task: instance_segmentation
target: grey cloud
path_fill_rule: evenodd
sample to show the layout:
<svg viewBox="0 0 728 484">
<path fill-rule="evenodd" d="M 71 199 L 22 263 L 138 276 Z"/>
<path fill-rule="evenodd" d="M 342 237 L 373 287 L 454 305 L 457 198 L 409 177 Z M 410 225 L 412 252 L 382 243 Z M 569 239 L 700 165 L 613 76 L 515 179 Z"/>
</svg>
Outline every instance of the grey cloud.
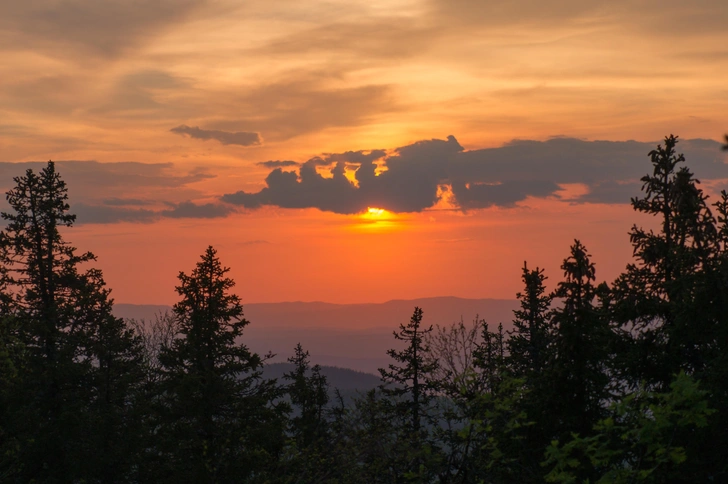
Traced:
<svg viewBox="0 0 728 484">
<path fill-rule="evenodd" d="M 647 154 L 658 144 L 632 141 L 587 141 L 570 138 L 555 138 L 545 141 L 517 140 L 499 148 L 465 151 L 452 135 L 445 140 L 426 140 L 396 149 L 388 156 L 379 150 L 359 152 L 357 156 L 327 155 L 333 164 L 330 177 L 321 176 L 316 169 L 326 157 L 312 159 L 302 165 L 298 173 L 274 169 L 266 179 L 266 187 L 257 193 L 240 192 L 223 195 L 223 201 L 249 208 L 271 205 L 287 208 L 317 208 L 321 210 L 347 214 L 365 211 L 369 207 L 379 207 L 395 212 L 418 212 L 434 206 L 443 194 L 437 188 L 448 184 L 453 202 L 463 210 L 483 208 L 492 206 L 511 207 L 528 197 L 555 196 L 560 184 L 578 183 L 587 185 L 589 192 L 571 202 L 629 203 L 630 197 L 640 194 L 637 180 L 651 169 Z M 717 141 L 696 139 L 681 142 L 677 148 L 686 155 L 687 164 L 697 176 L 710 179 L 728 178 L 728 166 Z M 353 161 L 357 164 L 355 174 L 356 186 L 345 177 L 345 170 Z M 383 159 L 387 170 L 375 176 L 375 159 Z"/>
<path fill-rule="evenodd" d="M 112 191 L 154 187 L 158 189 L 177 188 L 186 186 L 216 176 L 202 171 L 182 172 L 176 169 L 172 163 L 151 163 L 129 162 L 102 163 L 95 161 L 56 161 L 56 166 L 69 187 L 71 197 L 78 193 L 85 197 L 92 196 L 110 197 Z M 21 175 L 28 169 L 39 170 L 46 166 L 46 162 L 34 161 L 32 162 L 0 162 L 0 188 L 6 190 L 13 186 L 12 177 Z"/>
<path fill-rule="evenodd" d="M 190 92 L 192 88 L 189 79 L 176 76 L 166 71 L 155 69 L 144 69 L 128 73 L 117 78 L 102 102 L 89 108 L 89 112 L 106 116 L 129 118 L 133 117 L 145 119 L 172 119 L 189 116 L 191 111 Z M 76 91 L 75 96 L 68 96 L 64 101 L 73 103 L 84 95 Z M 26 97 L 32 100 L 38 97 L 30 93 Z M 74 88 L 78 91 L 80 82 L 76 80 Z"/>
<path fill-rule="evenodd" d="M 256 163 L 257 165 L 262 166 L 269 168 L 288 167 L 299 166 L 298 162 L 290 160 L 270 160 Z"/>
<path fill-rule="evenodd" d="M 102 200 L 102 204 L 110 206 L 139 206 L 150 205 L 154 203 L 149 200 L 136 199 L 130 198 L 110 198 Z"/>
<path fill-rule="evenodd" d="M 376 150 L 364 151 L 363 150 L 357 151 L 349 151 L 342 153 L 331 153 L 323 155 L 325 160 L 330 163 L 343 161 L 351 163 L 369 163 L 381 159 L 386 155 L 386 151 L 381 149 L 374 149 Z"/>
<path fill-rule="evenodd" d="M 451 177 L 484 182 L 498 182 L 504 179 L 517 180 L 554 180 L 560 183 L 585 183 L 591 185 L 605 180 L 634 181 L 642 177 L 650 167 L 647 155 L 659 142 L 651 143 L 632 141 L 587 141 L 570 138 L 554 138 L 544 141 L 516 140 L 502 147 L 464 152 L 451 166 Z M 700 177 L 717 178 L 728 176 L 728 167 L 725 163 L 725 156 L 717 149 L 719 144 L 711 139 L 680 140 L 677 149 L 685 154 L 688 166 Z"/>
<path fill-rule="evenodd" d="M 202 195 L 193 188 L 195 183 L 215 176 L 199 169 L 184 172 L 170 163 L 142 163 L 132 162 L 100 163 L 93 161 L 58 161 L 55 165 L 68 187 L 71 212 L 77 213 L 77 223 L 111 223 L 124 222 L 149 223 L 164 218 L 210 218 L 223 216 L 233 212 L 235 208 L 216 204 L 196 204 L 188 200 Z M 7 191 L 15 185 L 13 177 L 22 176 L 29 168 L 37 172 L 46 166 L 47 162 L 0 162 L 0 191 Z"/>
<path fill-rule="evenodd" d="M 129 48 L 138 46 L 186 17 L 196 8 L 206 3 L 200 0 L 76 0 L 37 0 L 32 2 L 14 1 L 3 2 L 2 13 L 0 17 L 0 45 L 7 49 L 12 47 L 26 49 L 30 47 L 50 52 L 55 55 L 66 56 L 78 53 L 114 57 Z"/>
<path fill-rule="evenodd" d="M 590 185 L 588 193 L 580 196 L 574 201 L 579 202 L 586 202 L 611 204 L 628 203 L 634 197 L 639 197 L 641 194 L 642 183 L 630 181 L 628 182 L 618 182 L 609 180 Z"/>
<path fill-rule="evenodd" d="M 452 191 L 459 206 L 464 210 L 486 208 L 493 206 L 512 207 L 518 202 L 523 200 L 529 196 L 536 197 L 545 197 L 553 194 L 560 188 L 555 182 L 538 180 L 524 181 L 515 181 L 511 180 L 496 184 L 474 183 L 466 184 L 461 181 L 452 183 Z"/>
<path fill-rule="evenodd" d="M 124 208 L 113 206 L 93 205 L 81 202 L 71 205 L 71 213 L 76 214 L 76 222 L 79 224 L 104 224 L 124 222 L 145 223 L 150 223 L 158 219 L 159 215 L 155 211 L 144 209 L 136 209 Z"/>
<path fill-rule="evenodd" d="M 186 135 L 192 138 L 204 140 L 215 140 L 224 145 L 230 145 L 251 146 L 260 144 L 261 140 L 259 134 L 254 132 L 229 132 L 218 130 L 207 130 L 196 127 L 192 127 L 185 125 L 179 125 L 169 131 L 182 135 Z"/>
<path fill-rule="evenodd" d="M 190 201 L 186 201 L 178 204 L 174 204 L 172 209 L 159 212 L 161 216 L 172 218 L 216 218 L 225 217 L 236 210 L 232 207 L 216 203 L 196 204 Z"/>
<path fill-rule="evenodd" d="M 141 223 L 151 223 L 163 218 L 181 218 L 204 219 L 224 217 L 236 211 L 233 207 L 215 203 L 197 204 L 190 201 L 186 201 L 177 204 L 173 203 L 167 203 L 172 208 L 164 210 L 155 210 L 83 203 L 72 204 L 71 212 L 76 214 L 78 224 L 104 224 L 124 222 Z"/>
<path fill-rule="evenodd" d="M 257 194 L 242 192 L 224 195 L 221 199 L 226 202 L 241 205 L 247 208 L 256 208 L 262 205 L 274 205 L 286 208 L 301 208 L 314 207 L 326 211 L 349 214 L 362 212 L 369 207 L 380 207 L 396 212 L 417 212 L 432 206 L 439 200 L 438 187 L 445 176 L 444 166 L 452 156 L 463 149 L 452 135 L 446 140 L 428 140 L 397 149 L 387 160 L 388 170 L 376 177 L 374 160 L 381 158 L 381 150 L 373 150 L 369 153 L 351 152 L 338 156 L 329 179 L 317 173 L 318 158 L 314 158 L 303 164 L 298 173 L 281 171 L 280 167 L 272 171 L 266 179 L 267 187 Z M 352 184 L 344 174 L 347 161 L 355 158 L 360 160 L 355 175 L 359 187 Z"/>
<path fill-rule="evenodd" d="M 228 94 L 220 102 L 219 115 L 230 119 L 211 124 L 216 129 L 229 130 L 230 128 L 264 132 L 267 140 L 279 141 L 328 128 L 358 126 L 368 123 L 374 115 L 395 111 L 400 108 L 389 85 L 370 85 L 342 88 L 322 88 L 321 84 L 331 80 L 330 75 L 310 76 L 306 79 L 292 82 L 280 82 L 257 87 L 252 87 L 242 95 Z M 305 77 L 305 73 L 293 72 L 285 77 Z M 245 112 L 248 118 L 231 119 L 240 112 Z M 230 107 L 229 113 L 224 111 Z"/>
</svg>

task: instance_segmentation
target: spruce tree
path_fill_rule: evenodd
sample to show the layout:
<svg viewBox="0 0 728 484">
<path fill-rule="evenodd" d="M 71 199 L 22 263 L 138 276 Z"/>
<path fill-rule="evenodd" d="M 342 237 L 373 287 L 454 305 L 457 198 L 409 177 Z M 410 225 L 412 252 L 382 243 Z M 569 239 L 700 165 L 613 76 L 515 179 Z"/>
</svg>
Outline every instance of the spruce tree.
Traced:
<svg viewBox="0 0 728 484">
<path fill-rule="evenodd" d="M 299 342 L 295 347 L 293 356 L 287 360 L 294 365 L 294 369 L 283 376 L 289 382 L 286 389 L 296 413 L 292 420 L 292 429 L 299 449 L 304 449 L 315 444 L 320 444 L 327 432 L 326 407 L 329 400 L 327 378 L 322 374 L 320 365 L 310 366 L 308 351 L 304 351 Z"/>
<path fill-rule="evenodd" d="M 0 238 L 4 284 L 15 294 L 12 303 L 4 302 L 5 321 L 13 321 L 24 350 L 24 361 L 8 405 L 13 422 L 8 429 L 17 440 L 21 464 L 18 479 L 51 482 L 122 479 L 131 472 L 134 459 L 133 437 L 134 431 L 128 414 L 134 403 L 134 388 L 138 378 L 139 341 L 111 314 L 112 302 L 100 271 L 92 268 L 83 270 L 81 265 L 96 260 L 90 252 L 77 254 L 76 249 L 64 240 L 61 230 L 72 226 L 76 216 L 69 213 L 67 189 L 52 161 L 38 173 L 29 169 L 24 176 L 14 178 L 16 186 L 7 193 L 7 201 L 13 211 L 1 214 L 8 224 Z"/>
<path fill-rule="evenodd" d="M 507 342 L 509 367 L 515 376 L 525 378 L 528 386 L 532 387 L 536 380 L 540 379 L 540 375 L 549 360 L 548 354 L 552 333 L 549 316 L 551 297 L 546 291 L 545 284 L 546 277 L 542 269 L 529 270 L 525 261 L 522 273 L 522 280 L 524 284 L 524 291 L 516 294 L 521 308 L 514 311 L 513 329 Z"/>
<path fill-rule="evenodd" d="M 422 327 L 423 310 L 416 306 L 408 324 L 401 323 L 398 331 L 393 332 L 395 339 L 404 343 L 406 347 L 402 350 L 391 349 L 386 352 L 396 363 L 391 363 L 387 369 L 379 369 L 383 383 L 382 391 L 390 400 L 396 415 L 401 418 L 404 424 L 400 436 L 400 443 L 406 443 L 407 449 L 405 459 L 409 461 L 407 475 L 412 479 L 425 479 L 426 473 L 435 471 L 434 459 L 436 455 L 433 444 L 430 440 L 427 428 L 423 426 L 423 421 L 431 416 L 428 413 L 434 394 L 439 389 L 439 382 L 433 377 L 439 365 L 438 360 L 429 360 L 427 357 L 430 352 L 425 337 L 433 331 L 433 326 Z"/>
<path fill-rule="evenodd" d="M 179 333 L 170 346 L 162 348 L 160 355 L 162 420 L 159 465 L 164 474 L 154 476 L 154 480 L 206 482 L 225 482 L 242 481 L 262 474 L 276 457 L 282 443 L 282 423 L 271 402 L 279 395 L 273 381 L 264 380 L 261 375 L 263 359 L 239 341 L 248 322 L 243 317 L 243 308 L 239 297 L 230 291 L 236 283 L 226 275 L 230 269 L 222 266 L 215 250 L 209 246 L 190 274 L 179 273 L 180 284 L 175 288 L 182 299 L 173 306 Z"/>
<path fill-rule="evenodd" d="M 711 419 L 711 424 L 700 430 L 674 434 L 675 442 L 686 442 L 687 465 L 683 466 L 686 479 L 722 481 L 728 477 L 728 467 L 718 464 L 728 448 L 728 415 L 723 410 L 728 404 L 728 374 L 726 370 L 728 346 L 728 259 L 726 252 L 728 209 L 728 197 L 724 194 L 716 204 L 717 221 L 710 210 L 707 199 L 690 170 L 682 165 L 686 158 L 675 150 L 679 139 L 672 135 L 665 138 L 664 143 L 649 153 L 653 173 L 643 177 L 643 196 L 632 200 L 634 210 L 653 216 L 661 229 L 654 231 L 634 226 L 630 234 L 635 260 L 613 284 L 611 312 L 621 335 L 617 364 L 621 379 L 635 391 L 645 384 L 647 390 L 666 393 L 680 371 L 696 378 L 707 391 L 710 406 L 719 410 Z"/>
<path fill-rule="evenodd" d="M 327 417 L 329 397 L 327 380 L 318 364 L 311 367 L 308 351 L 304 351 L 300 343 L 295 347 L 293 356 L 287 360 L 294 365 L 292 370 L 284 374 L 283 378 L 287 383 L 284 387 L 293 408 L 293 415 L 290 421 L 289 430 L 291 437 L 289 449 L 289 460 L 287 474 L 292 475 L 292 481 L 323 482 L 335 474 L 332 458 L 334 453 L 331 447 L 329 423 Z"/>
<path fill-rule="evenodd" d="M 705 272 L 718 248 L 718 233 L 704 194 L 689 169 L 681 165 L 686 159 L 676 152 L 677 136 L 665 137 L 665 143 L 649 153 L 653 169 L 652 174 L 642 177 L 644 197 L 631 200 L 635 210 L 655 217 L 660 224 L 661 230 L 657 232 L 634 226 L 629 234 L 636 263 L 628 265 L 626 270 L 614 284 L 614 316 L 622 327 L 625 344 L 623 366 L 628 368 L 629 377 L 635 386 L 644 381 L 666 392 L 674 375 L 683 370 L 690 374 L 704 370 L 707 356 L 703 350 L 712 346 L 711 339 L 715 332 L 714 321 L 709 312 L 714 308 L 712 292 L 706 285 Z"/>
<path fill-rule="evenodd" d="M 553 362 L 554 340 L 554 330 L 551 320 L 551 304 L 552 296 L 546 290 L 545 283 L 546 277 L 542 269 L 528 269 L 525 261 L 522 271 L 523 291 L 516 294 L 520 304 L 520 309 L 514 310 L 513 329 L 507 342 L 508 352 L 506 364 L 513 377 L 521 381 L 523 386 L 523 396 L 516 403 L 526 416 L 527 424 L 522 429 L 522 442 L 517 451 L 523 471 L 518 475 L 519 482 L 543 482 L 544 471 L 540 464 L 543 459 L 544 450 L 554 437 L 555 433 L 551 411 L 554 399 L 561 398 L 552 391 L 552 380 L 546 375 Z"/>
<path fill-rule="evenodd" d="M 594 284 L 596 272 L 587 249 L 576 239 L 570 250 L 571 254 L 562 265 L 565 279 L 558 284 L 553 296 L 559 299 L 560 305 L 553 312 L 552 321 L 554 325 L 554 358 L 548 371 L 552 384 L 554 409 L 550 416 L 558 424 L 557 436 L 567 436 L 571 433 L 586 435 L 603 414 L 605 401 L 609 396 L 608 360 L 611 334 L 608 322 L 597 304 L 597 288 Z"/>
<path fill-rule="evenodd" d="M 423 418 L 433 393 L 438 387 L 437 382 L 430 378 L 440 364 L 436 361 L 427 361 L 426 357 L 429 350 L 424 338 L 428 334 L 434 330 L 432 326 L 422 328 L 422 309 L 416 307 L 408 324 L 400 324 L 399 332 L 393 332 L 395 339 L 404 342 L 406 346 L 403 350 L 390 349 L 386 353 L 399 364 L 390 364 L 388 369 L 379 369 L 383 382 L 391 384 L 382 388 L 386 395 L 399 398 L 404 397 L 396 403 L 402 414 L 407 415 L 410 430 L 415 434 L 420 432 Z"/>
</svg>

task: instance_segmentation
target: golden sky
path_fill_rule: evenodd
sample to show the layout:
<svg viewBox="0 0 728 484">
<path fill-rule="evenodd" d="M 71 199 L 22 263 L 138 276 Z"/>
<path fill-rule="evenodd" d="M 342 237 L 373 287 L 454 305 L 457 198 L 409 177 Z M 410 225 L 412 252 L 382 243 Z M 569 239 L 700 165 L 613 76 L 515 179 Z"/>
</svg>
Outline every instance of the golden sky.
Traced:
<svg viewBox="0 0 728 484">
<path fill-rule="evenodd" d="M 57 160 L 79 222 L 66 236 L 79 248 L 94 251 L 118 302 L 171 303 L 177 271 L 188 271 L 208 244 L 215 245 L 236 279 L 243 301 L 321 300 L 335 302 L 367 302 L 440 295 L 511 298 L 519 290 L 522 262 L 545 267 L 553 285 L 560 277 L 559 265 L 574 238 L 580 238 L 593 253 L 599 279 L 612 280 L 632 254 L 626 233 L 633 223 L 650 223 L 631 211 L 628 198 L 639 194 L 638 178 L 649 170 L 647 154 L 666 134 L 678 134 L 689 165 L 710 193 L 724 187 L 728 173 L 718 141 L 728 129 L 728 3 L 723 0 L 509 1 L 437 0 L 338 1 L 126 0 L 0 1 L 0 189 L 10 188 L 13 177 L 50 159 Z"/>
</svg>

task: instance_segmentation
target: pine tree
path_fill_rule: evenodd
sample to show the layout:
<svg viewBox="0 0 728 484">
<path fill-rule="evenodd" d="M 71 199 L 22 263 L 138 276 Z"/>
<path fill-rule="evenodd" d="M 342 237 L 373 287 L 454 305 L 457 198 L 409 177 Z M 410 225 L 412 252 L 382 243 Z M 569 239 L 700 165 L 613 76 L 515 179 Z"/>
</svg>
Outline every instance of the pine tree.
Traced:
<svg viewBox="0 0 728 484">
<path fill-rule="evenodd" d="M 325 417 L 326 406 L 329 400 L 327 378 L 322 374 L 320 365 L 310 366 L 308 351 L 304 351 L 299 342 L 295 347 L 293 356 L 287 360 L 294 365 L 293 370 L 284 375 L 284 379 L 290 382 L 286 389 L 292 404 L 297 411 L 297 415 L 292 420 L 293 432 L 300 450 L 321 442 L 325 438 L 327 430 L 327 421 Z"/>
<path fill-rule="evenodd" d="M 287 360 L 295 366 L 290 372 L 285 373 L 283 379 L 289 383 L 284 386 L 293 408 L 293 416 L 290 420 L 289 431 L 292 437 L 288 451 L 290 455 L 286 473 L 290 476 L 292 481 L 323 482 L 335 475 L 336 471 L 333 460 L 334 452 L 331 446 L 329 421 L 327 417 L 329 397 L 327 380 L 319 365 L 310 366 L 308 351 L 304 351 L 299 342 L 295 347 L 293 356 Z"/>
<path fill-rule="evenodd" d="M 522 398 L 513 403 L 525 414 L 526 423 L 520 430 L 521 441 L 518 446 L 512 446 L 521 466 L 521 472 L 515 477 L 520 482 L 542 482 L 545 472 L 540 464 L 543 459 L 544 451 L 555 435 L 556 431 L 551 411 L 556 404 L 552 400 L 561 398 L 552 391 L 552 382 L 548 375 L 548 370 L 553 364 L 554 341 L 555 333 L 551 320 L 551 304 L 552 296 L 546 292 L 544 270 L 537 268 L 530 271 L 525 262 L 522 271 L 523 291 L 516 294 L 521 307 L 514 311 L 513 329 L 507 342 L 508 352 L 506 365 L 513 378 L 522 381 L 523 387 Z"/>
<path fill-rule="evenodd" d="M 674 375 L 683 370 L 690 374 L 703 371 L 707 359 L 703 350 L 711 345 L 710 339 L 715 331 L 711 316 L 704 313 L 716 307 L 710 302 L 712 290 L 706 291 L 704 272 L 711 264 L 711 259 L 718 250 L 719 242 L 715 221 L 707 205 L 705 196 L 688 168 L 678 166 L 686 160 L 683 155 L 676 152 L 677 137 L 670 135 L 663 145 L 649 153 L 654 172 L 642 178 L 644 197 L 632 199 L 634 210 L 657 217 L 662 229 L 657 233 L 634 226 L 630 234 L 636 264 L 630 264 L 614 285 L 614 316 L 623 329 L 626 347 L 624 364 L 634 385 L 644 381 L 666 392 Z"/>
<path fill-rule="evenodd" d="M 95 260 L 95 256 L 89 252 L 78 255 L 75 248 L 63 240 L 61 229 L 72 226 L 76 216 L 69 213 L 67 189 L 52 161 L 39 174 L 27 169 L 25 176 L 14 178 L 16 186 L 6 194 L 12 211 L 1 215 L 8 223 L 0 239 L 4 283 L 15 295 L 11 305 L 7 300 L 2 304 L 17 328 L 18 337 L 24 348 L 24 363 L 8 406 L 14 421 L 11 430 L 19 443 L 19 454 L 22 466 L 18 479 L 63 482 L 78 480 L 103 480 L 112 475 L 118 479 L 130 472 L 135 450 L 129 446 L 133 432 L 128 416 L 133 403 L 137 373 L 138 341 L 111 312 L 112 302 L 100 271 L 96 269 L 81 270 L 81 265 Z"/>
<path fill-rule="evenodd" d="M 168 347 L 162 348 L 159 358 L 161 366 L 162 412 L 163 416 L 160 465 L 166 464 L 166 475 L 155 476 L 155 480 L 207 482 L 227 482 L 247 479 L 262 472 L 279 451 L 282 443 L 282 423 L 271 402 L 279 395 L 273 381 L 263 380 L 261 374 L 263 359 L 238 341 L 249 322 L 244 319 L 240 298 L 230 292 L 235 282 L 226 275 L 230 269 L 222 266 L 214 249 L 209 246 L 190 275 L 180 272 L 177 292 L 182 299 L 174 306 L 179 334 Z"/>
<path fill-rule="evenodd" d="M 551 334 L 549 315 L 551 297 L 547 292 L 544 284 L 546 277 L 542 269 L 529 270 L 525 261 L 522 273 L 522 280 L 524 284 L 524 291 L 516 294 L 520 304 L 520 309 L 514 311 L 513 329 L 507 342 L 509 367 L 515 376 L 525 378 L 528 386 L 533 387 L 534 380 L 539 378 L 549 359 L 548 353 Z"/>
<path fill-rule="evenodd" d="M 434 446 L 428 440 L 428 431 L 423 426 L 423 419 L 429 417 L 428 412 L 431 401 L 440 384 L 433 376 L 439 365 L 438 360 L 428 360 L 427 356 L 430 352 L 425 337 L 434 330 L 432 326 L 422 328 L 422 309 L 416 306 L 408 324 L 400 324 L 399 331 L 393 332 L 395 339 L 402 342 L 407 346 L 402 350 L 391 349 L 386 352 L 396 363 L 390 364 L 388 369 L 379 369 L 383 383 L 382 391 L 391 401 L 396 415 L 403 419 L 404 425 L 400 438 L 406 440 L 408 449 L 406 458 L 410 459 L 408 479 L 424 479 L 425 473 L 434 471 Z M 429 465 L 423 464 L 426 458 L 430 460 Z"/>
<path fill-rule="evenodd" d="M 725 480 L 728 475 L 728 467 L 717 465 L 728 448 L 728 414 L 722 411 L 728 404 L 728 373 L 726 369 L 728 346 L 728 259 L 726 255 L 728 208 L 728 197 L 724 194 L 716 204 L 717 220 L 713 216 L 704 193 L 690 170 L 682 164 L 686 158 L 676 152 L 677 137 L 671 135 L 649 155 L 653 170 L 651 175 L 643 177 L 643 197 L 631 200 L 635 210 L 653 216 L 660 224 L 660 231 L 650 231 L 634 226 L 630 235 L 636 262 L 627 266 L 626 270 L 613 284 L 611 312 L 621 332 L 621 345 L 617 361 L 622 381 L 629 383 L 632 391 L 636 391 L 644 383 L 649 391 L 668 392 L 676 375 L 682 372 L 697 379 L 707 391 L 710 407 L 721 410 L 711 417 L 711 424 L 700 430 L 674 434 L 675 442 L 687 443 L 688 465 L 684 466 L 685 475 L 695 480 Z"/>
<path fill-rule="evenodd" d="M 603 414 L 605 401 L 609 396 L 609 381 L 607 365 L 611 332 L 607 321 L 597 305 L 597 287 L 593 284 L 595 280 L 595 269 L 586 248 L 576 239 L 571 248 L 571 255 L 563 262 L 564 278 L 558 285 L 553 297 L 560 299 L 561 306 L 553 311 L 554 337 L 554 359 L 548 374 L 552 378 L 553 400 L 556 404 L 552 418 L 559 424 L 558 433 L 563 436 L 575 433 L 586 435 Z"/>
<path fill-rule="evenodd" d="M 430 351 L 423 337 L 433 331 L 432 325 L 424 329 L 421 325 L 423 312 L 420 308 L 416 307 L 408 325 L 400 324 L 399 332 L 393 332 L 394 338 L 407 344 L 404 350 L 398 351 L 394 349 L 387 350 L 387 354 L 402 366 L 391 363 L 387 369 L 379 369 L 383 382 L 392 384 L 392 386 L 383 388 L 386 395 L 394 397 L 406 397 L 397 404 L 402 412 L 408 416 L 410 430 L 416 434 L 420 432 L 425 411 L 433 393 L 437 388 L 437 382 L 428 377 L 438 368 L 438 361 L 426 361 L 426 355 Z"/>
</svg>

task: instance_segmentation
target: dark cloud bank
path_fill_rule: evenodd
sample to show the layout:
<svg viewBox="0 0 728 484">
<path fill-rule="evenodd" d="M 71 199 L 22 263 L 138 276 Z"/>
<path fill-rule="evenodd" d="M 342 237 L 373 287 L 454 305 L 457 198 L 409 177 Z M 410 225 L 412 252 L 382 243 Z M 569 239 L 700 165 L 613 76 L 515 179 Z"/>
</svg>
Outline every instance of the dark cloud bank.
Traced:
<svg viewBox="0 0 728 484">
<path fill-rule="evenodd" d="M 313 208 L 343 214 L 361 213 L 369 207 L 383 208 L 393 212 L 418 212 L 432 207 L 444 196 L 450 197 L 452 202 L 463 210 L 491 207 L 511 207 L 528 197 L 558 196 L 560 185 L 578 183 L 588 186 L 588 193 L 568 201 L 575 203 L 628 203 L 631 197 L 640 194 L 639 178 L 650 170 L 648 154 L 658 144 L 632 141 L 586 141 L 570 138 L 555 138 L 545 141 L 513 141 L 500 148 L 466 151 L 452 135 L 445 140 L 426 140 L 399 148 L 388 154 L 382 150 L 347 152 L 316 157 L 300 165 L 298 172 L 284 171 L 282 167 L 295 166 L 293 162 L 263 162 L 263 166 L 275 168 L 266 178 L 266 187 L 257 193 L 239 192 L 223 195 L 222 201 L 252 209 L 267 205 L 289 208 Z M 686 155 L 688 165 L 698 178 L 713 179 L 728 178 L 728 166 L 717 141 L 696 139 L 681 142 L 677 148 Z M 330 177 L 322 176 L 316 169 L 320 166 L 330 166 Z M 345 175 L 346 169 L 355 170 L 356 183 L 350 182 Z M 387 169 L 376 176 L 375 171 L 380 164 Z"/>
<path fill-rule="evenodd" d="M 432 207 L 444 196 L 463 211 L 491 207 L 511 207 L 528 197 L 559 197 L 571 203 L 629 203 L 630 197 L 640 195 L 640 178 L 652 169 L 647 155 L 658 143 L 587 141 L 568 138 L 556 138 L 545 141 L 514 141 L 498 148 L 466 151 L 452 135 L 444 140 L 426 140 L 392 150 L 351 151 L 325 154 L 302 163 L 289 160 L 263 162 L 258 165 L 272 169 L 266 179 L 266 187 L 257 193 L 239 192 L 224 195 L 212 203 L 193 202 L 207 196 L 194 188 L 196 183 L 216 177 L 203 167 L 185 171 L 169 163 L 100 163 L 93 161 L 57 161 L 58 168 L 68 185 L 72 210 L 78 217 L 78 223 L 152 222 L 165 218 L 223 218 L 243 208 L 254 209 L 267 205 L 285 208 L 313 208 L 341 214 L 360 213 L 372 206 L 395 212 L 419 212 Z M 686 155 L 688 167 L 702 180 L 728 179 L 726 154 L 716 140 L 682 140 L 677 148 Z M 0 163 L 0 191 L 4 192 L 14 186 L 13 177 L 22 175 L 26 169 L 41 170 L 47 162 Z M 563 198 L 560 184 L 584 184 L 588 191 L 574 198 Z M 346 171 L 354 174 L 355 184 L 349 181 Z M 2 199 L 0 209 L 8 210 L 7 204 Z"/>
</svg>

